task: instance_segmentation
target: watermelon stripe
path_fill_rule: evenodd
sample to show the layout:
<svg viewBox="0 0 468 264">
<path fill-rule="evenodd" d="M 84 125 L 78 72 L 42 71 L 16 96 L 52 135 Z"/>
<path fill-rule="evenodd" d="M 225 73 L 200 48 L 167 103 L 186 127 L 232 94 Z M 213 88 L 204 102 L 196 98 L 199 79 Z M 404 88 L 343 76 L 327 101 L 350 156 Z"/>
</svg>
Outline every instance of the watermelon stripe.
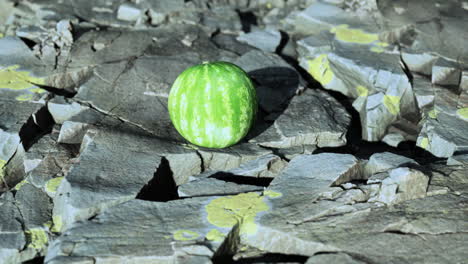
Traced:
<svg viewBox="0 0 468 264">
<path fill-rule="evenodd" d="M 226 147 L 236 143 L 246 135 L 253 122 L 257 107 L 255 87 L 244 71 L 233 64 L 225 62 L 216 62 L 197 65 L 189 68 L 180 75 L 174 83 L 169 96 L 169 113 L 174 125 L 178 132 L 193 144 L 207 147 L 220 148 Z"/>
</svg>

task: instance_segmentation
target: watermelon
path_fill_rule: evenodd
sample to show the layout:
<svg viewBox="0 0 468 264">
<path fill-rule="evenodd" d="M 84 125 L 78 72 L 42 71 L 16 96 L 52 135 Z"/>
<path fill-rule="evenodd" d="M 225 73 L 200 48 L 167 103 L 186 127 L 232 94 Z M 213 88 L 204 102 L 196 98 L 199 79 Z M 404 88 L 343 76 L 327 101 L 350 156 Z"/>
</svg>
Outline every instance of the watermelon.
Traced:
<svg viewBox="0 0 468 264">
<path fill-rule="evenodd" d="M 178 76 L 170 90 L 168 108 L 171 121 L 178 132 L 192 144 L 209 148 L 223 148 L 231 146 L 239 142 L 248 132 L 254 122 L 257 110 L 257 100 L 255 88 L 250 78 L 240 67 L 228 62 L 218 61 L 220 62 L 206 62 L 188 68 Z"/>
</svg>

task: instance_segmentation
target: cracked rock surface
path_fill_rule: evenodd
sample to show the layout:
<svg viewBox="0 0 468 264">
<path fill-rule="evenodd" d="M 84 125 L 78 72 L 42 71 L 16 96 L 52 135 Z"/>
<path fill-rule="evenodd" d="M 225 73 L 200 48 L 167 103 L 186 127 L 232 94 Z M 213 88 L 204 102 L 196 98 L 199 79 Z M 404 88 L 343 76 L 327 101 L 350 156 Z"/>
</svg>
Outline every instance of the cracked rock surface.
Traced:
<svg viewBox="0 0 468 264">
<path fill-rule="evenodd" d="M 468 6 L 464 1 L 316 0 L 203 0 L 181 1 L 120 0 L 34 1 L 0 0 L 0 214 L 0 264 L 31 263 L 308 263 L 465 263 L 467 259 L 468 226 L 466 222 L 468 198 L 468 57 L 466 26 L 468 21 Z M 167 108 L 169 92 L 175 79 L 186 68 L 205 61 L 229 61 L 243 68 L 255 84 L 259 108 L 254 126 L 242 142 L 225 149 L 209 149 L 192 145 L 177 133 L 170 120 Z"/>
</svg>

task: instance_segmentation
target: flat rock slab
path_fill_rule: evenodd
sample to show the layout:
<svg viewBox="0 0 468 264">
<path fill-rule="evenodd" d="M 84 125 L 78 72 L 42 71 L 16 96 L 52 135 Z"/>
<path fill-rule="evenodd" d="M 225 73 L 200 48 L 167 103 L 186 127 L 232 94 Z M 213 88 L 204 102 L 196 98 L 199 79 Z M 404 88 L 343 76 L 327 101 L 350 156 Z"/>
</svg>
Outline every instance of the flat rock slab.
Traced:
<svg viewBox="0 0 468 264">
<path fill-rule="evenodd" d="M 231 195 L 248 192 L 261 191 L 265 188 L 261 186 L 250 185 L 244 184 L 238 184 L 233 182 L 223 181 L 222 179 L 210 178 L 200 178 L 181 185 L 178 190 L 179 197 L 189 197 L 206 196 L 227 195 Z"/>
<path fill-rule="evenodd" d="M 73 222 L 86 219 L 94 215 L 104 208 L 135 198 L 139 191 L 154 177 L 164 177 L 155 174 L 160 164 L 163 155 L 167 155 L 167 159 L 176 163 L 182 158 L 185 166 L 174 166 L 173 173 L 177 183 L 185 182 L 181 177 L 189 177 L 185 173 L 187 169 L 194 170 L 194 174 L 199 173 L 201 161 L 197 154 L 192 150 L 187 150 L 182 147 L 145 136 L 132 135 L 119 131 L 89 130 L 83 141 L 78 159 L 61 183 L 57 191 L 54 202 L 54 220 L 58 221 L 56 225 L 60 226 L 59 230 L 68 228 Z"/>
<path fill-rule="evenodd" d="M 26 244 L 26 239 L 22 225 L 22 219 L 21 214 L 17 207 L 14 203 L 14 199 L 12 193 L 4 193 L 0 198 L 0 259 L 5 263 L 19 263 L 21 260 L 20 252 Z"/>
<path fill-rule="evenodd" d="M 468 136 L 466 132 L 468 129 L 468 122 L 464 120 L 459 116 L 448 115 L 444 113 L 439 113 L 435 119 L 431 118 L 427 119 L 422 128 L 420 135 L 418 136 L 417 145 L 438 157 L 449 157 L 453 155 L 457 152 L 462 152 L 468 150 Z"/>
<path fill-rule="evenodd" d="M 211 245 L 212 250 L 200 245 L 213 227 L 206 219 L 206 213 L 203 207 L 213 198 L 193 198 L 162 203 L 137 200 L 130 201 L 108 209 L 92 220 L 76 225 L 67 231 L 50 245 L 45 263 L 71 263 L 75 257 L 82 256 L 95 261 L 108 261 L 119 262 L 128 260 L 135 261 L 142 261 L 154 263 L 173 263 L 177 258 L 177 252 L 189 247 L 199 245 L 199 249 L 191 254 L 196 255 L 204 255 L 211 257 L 218 246 L 220 242 L 212 243 L 208 241 L 206 245 Z M 184 257 L 190 257 L 191 253 L 186 253 Z"/>
<path fill-rule="evenodd" d="M 268 113 L 284 110 L 284 103 L 288 101 L 303 85 L 303 81 L 301 76 L 295 69 L 279 56 L 273 53 L 257 50 L 251 50 L 232 62 L 234 63 L 246 71 L 253 80 L 256 85 L 257 94 L 259 106 Z"/>
<path fill-rule="evenodd" d="M 250 140 L 262 146 L 276 148 L 288 148 L 306 145 L 313 145 L 319 147 L 333 147 L 345 145 L 347 141 L 345 137 L 350 120 L 350 116 L 343 107 L 333 98 L 324 92 L 316 90 L 307 89 L 301 94 L 294 97 L 291 101 L 286 109 L 273 123 L 273 124 L 258 136 Z"/>
<path fill-rule="evenodd" d="M 354 99 L 353 106 L 360 114 L 363 139 L 370 141 L 378 141 L 382 139 L 391 125 L 406 116 L 410 116 L 418 113 L 411 84 L 400 64 L 400 55 L 395 53 L 373 52 L 372 48 L 380 45 L 376 34 L 366 33 L 360 29 L 351 28 L 345 25 L 330 27 L 329 32 L 325 31 L 317 35 L 308 37 L 298 42 L 298 48 L 300 65 L 312 75 L 324 88 L 337 91 Z M 355 32 L 362 32 L 362 37 L 366 40 L 362 44 L 360 39 L 346 38 L 350 34 L 358 34 Z M 376 39 L 371 42 L 372 36 Z"/>
</svg>

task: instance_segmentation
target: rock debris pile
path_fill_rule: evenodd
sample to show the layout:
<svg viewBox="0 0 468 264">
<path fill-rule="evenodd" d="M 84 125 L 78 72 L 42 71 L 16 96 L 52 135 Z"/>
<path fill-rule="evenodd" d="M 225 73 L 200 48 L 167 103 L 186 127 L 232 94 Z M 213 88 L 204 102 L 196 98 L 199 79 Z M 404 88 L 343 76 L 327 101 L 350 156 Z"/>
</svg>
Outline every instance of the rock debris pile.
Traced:
<svg viewBox="0 0 468 264">
<path fill-rule="evenodd" d="M 0 0 L 0 214 L 0 263 L 285 263 L 465 263 L 467 259 L 468 166 L 468 4 L 462 1 L 324 0 L 122 0 L 30 1 Z M 168 95 L 173 81 L 187 67 L 206 61 L 234 62 L 247 72 L 256 85 L 259 111 L 255 126 L 241 143 L 225 149 L 205 149 L 188 144 L 172 126 L 167 110 Z"/>
</svg>

